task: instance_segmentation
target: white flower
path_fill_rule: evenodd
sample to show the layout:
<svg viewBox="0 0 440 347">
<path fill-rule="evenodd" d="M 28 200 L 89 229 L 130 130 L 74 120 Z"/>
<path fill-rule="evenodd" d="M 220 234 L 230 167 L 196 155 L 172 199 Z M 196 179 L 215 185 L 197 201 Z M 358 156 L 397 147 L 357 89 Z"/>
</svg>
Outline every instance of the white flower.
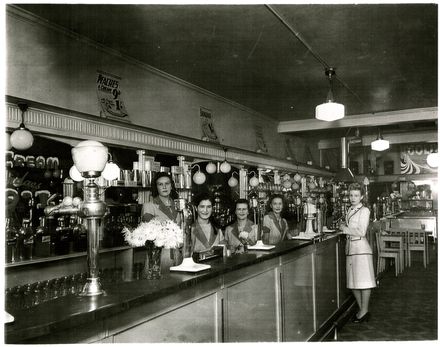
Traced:
<svg viewBox="0 0 440 347">
<path fill-rule="evenodd" d="M 246 240 L 249 236 L 249 232 L 243 231 L 239 233 L 239 238 L 244 239 Z"/>
<path fill-rule="evenodd" d="M 180 227 L 173 221 L 161 219 L 156 217 L 148 222 L 142 222 L 135 229 L 131 230 L 125 227 L 124 227 L 122 231 L 125 240 L 131 247 L 139 247 L 144 246 L 146 241 L 154 241 L 154 243 L 157 247 L 172 248 L 178 248 L 183 242 L 183 233 Z"/>
</svg>

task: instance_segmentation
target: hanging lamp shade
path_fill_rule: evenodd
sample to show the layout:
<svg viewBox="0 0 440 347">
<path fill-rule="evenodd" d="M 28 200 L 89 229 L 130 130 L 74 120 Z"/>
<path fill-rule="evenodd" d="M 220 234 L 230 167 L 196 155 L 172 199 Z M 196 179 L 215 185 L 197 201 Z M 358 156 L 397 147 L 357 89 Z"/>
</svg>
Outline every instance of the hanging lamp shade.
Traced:
<svg viewBox="0 0 440 347">
<path fill-rule="evenodd" d="M 342 104 L 337 103 L 333 102 L 330 101 L 316 106 L 315 111 L 315 118 L 319 120 L 328 121 L 333 121 L 344 118 L 345 114 L 345 106 Z"/>
<path fill-rule="evenodd" d="M 371 146 L 372 150 L 379 151 L 383 151 L 388 149 L 389 147 L 389 141 L 383 139 L 380 129 L 379 128 L 379 133 L 377 138 L 375 141 L 371 142 Z"/>
<path fill-rule="evenodd" d="M 11 146 L 18 150 L 26 150 L 30 148 L 33 144 L 34 138 L 31 132 L 25 127 L 24 122 L 24 114 L 29 106 L 24 103 L 18 103 L 18 107 L 20 108 L 21 112 L 21 123 L 17 129 L 11 134 L 10 138 L 10 142 Z"/>
<path fill-rule="evenodd" d="M 328 122 L 333 121 L 344 118 L 345 114 L 345 106 L 342 104 L 334 102 L 332 83 L 332 78 L 335 74 L 335 68 L 326 68 L 325 73 L 329 80 L 330 88 L 328 93 L 326 102 L 316 106 L 315 111 L 315 118 L 319 120 L 328 121 Z"/>
</svg>

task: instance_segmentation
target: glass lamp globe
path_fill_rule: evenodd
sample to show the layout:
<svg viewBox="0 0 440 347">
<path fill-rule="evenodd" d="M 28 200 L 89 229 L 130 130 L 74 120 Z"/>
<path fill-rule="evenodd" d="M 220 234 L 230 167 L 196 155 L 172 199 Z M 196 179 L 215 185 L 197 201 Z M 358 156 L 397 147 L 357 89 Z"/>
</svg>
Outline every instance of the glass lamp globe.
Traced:
<svg viewBox="0 0 440 347">
<path fill-rule="evenodd" d="M 435 168 L 433 167 L 438 167 L 439 161 L 439 157 L 438 153 L 430 153 L 427 157 L 427 162 L 429 166 Z"/>
<path fill-rule="evenodd" d="M 206 175 L 200 171 L 198 171 L 193 175 L 193 179 L 194 183 L 195 183 L 199 185 L 203 184 L 206 180 Z"/>
<path fill-rule="evenodd" d="M 216 172 L 217 168 L 215 164 L 211 162 L 209 162 L 206 166 L 206 172 L 210 174 L 212 174 Z"/>
<path fill-rule="evenodd" d="M 117 164 L 114 164 L 116 163 L 109 161 L 111 162 L 108 162 L 104 168 L 104 169 L 101 174 L 103 178 L 110 181 L 114 180 L 118 178 L 120 173 L 120 169 Z"/>
<path fill-rule="evenodd" d="M 23 123 L 22 123 L 18 129 L 17 129 L 11 134 L 10 139 L 10 143 L 15 149 L 20 150 L 26 150 L 30 148 L 33 144 L 34 140 L 32 133 L 27 129 L 25 127 Z"/>
<path fill-rule="evenodd" d="M 69 175 L 72 180 L 78 182 L 80 182 L 84 180 L 84 178 L 78 170 L 74 164 L 70 169 L 69 171 Z"/>
<path fill-rule="evenodd" d="M 238 180 L 234 177 L 232 176 L 228 181 L 228 185 L 233 188 L 234 186 L 235 188 L 238 184 Z"/>
<path fill-rule="evenodd" d="M 229 173 L 231 170 L 231 166 L 226 160 L 222 162 L 220 166 L 220 171 L 223 173 Z"/>
<path fill-rule="evenodd" d="M 99 177 L 101 171 L 103 171 L 108 159 L 108 148 L 99 142 L 91 140 L 87 140 L 81 142 L 75 147 L 71 150 L 74 163 L 79 172 L 84 173 L 90 177 Z"/>
</svg>

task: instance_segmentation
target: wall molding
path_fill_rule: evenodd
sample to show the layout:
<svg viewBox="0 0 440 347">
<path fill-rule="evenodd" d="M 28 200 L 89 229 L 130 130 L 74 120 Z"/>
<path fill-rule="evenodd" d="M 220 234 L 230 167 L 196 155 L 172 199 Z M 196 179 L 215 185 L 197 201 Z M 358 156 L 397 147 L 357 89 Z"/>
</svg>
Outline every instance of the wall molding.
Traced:
<svg viewBox="0 0 440 347">
<path fill-rule="evenodd" d="M 188 82 L 129 56 L 109 47 L 99 43 L 85 36 L 79 34 L 66 28 L 46 20 L 13 4 L 7 4 L 6 9 L 7 15 L 11 15 L 23 21 L 25 21 L 42 26 L 67 36 L 75 41 L 79 41 L 83 44 L 92 47 L 97 50 L 103 52 L 107 55 L 112 55 L 128 63 L 139 67 L 149 72 L 166 79 L 172 82 L 198 92 L 209 97 L 248 113 L 253 116 L 264 120 L 273 122 L 273 119 L 265 114 L 261 113 L 243 105 L 214 93 L 208 90 Z"/>
<path fill-rule="evenodd" d="M 92 139 L 106 144 L 132 148 L 193 157 L 194 159 L 223 160 L 225 154 L 221 145 L 210 143 L 162 132 L 139 126 L 103 119 L 93 116 L 72 113 L 65 110 L 55 111 L 34 107 L 29 107 L 25 114 L 25 126 L 34 133 L 47 137 L 56 138 L 73 146 L 83 140 Z M 329 171 L 309 166 L 297 165 L 291 162 L 235 148 L 228 147 L 227 160 L 236 165 L 246 165 L 291 172 L 299 171 L 310 175 L 329 176 L 333 175 Z M 15 103 L 6 102 L 6 126 L 12 129 L 18 127 L 21 122 L 21 111 Z"/>
</svg>

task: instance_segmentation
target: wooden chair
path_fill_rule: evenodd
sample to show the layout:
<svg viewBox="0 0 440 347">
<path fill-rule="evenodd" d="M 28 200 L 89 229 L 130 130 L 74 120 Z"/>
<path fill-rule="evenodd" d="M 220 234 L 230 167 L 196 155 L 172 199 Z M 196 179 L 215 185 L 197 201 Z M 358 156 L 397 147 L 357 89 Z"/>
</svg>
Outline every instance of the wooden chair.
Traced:
<svg viewBox="0 0 440 347">
<path fill-rule="evenodd" d="M 388 234 L 402 237 L 403 241 L 403 255 L 402 270 L 404 266 L 409 266 L 408 246 L 407 229 L 403 228 L 391 228 L 388 230 Z M 394 246 L 395 247 L 391 241 L 391 246 L 393 247 Z"/>
<path fill-rule="evenodd" d="M 385 268 L 385 262 L 387 258 L 394 259 L 395 273 L 396 278 L 400 272 L 401 253 L 400 253 L 399 249 L 393 249 L 384 247 L 386 246 L 380 231 L 376 235 L 377 255 L 377 277 Z"/>
<path fill-rule="evenodd" d="M 407 229 L 407 233 L 408 251 L 409 266 L 411 266 L 411 251 L 418 251 L 423 253 L 423 263 L 425 268 L 426 268 L 428 253 L 428 241 L 427 234 L 424 230 L 420 229 Z"/>
</svg>

